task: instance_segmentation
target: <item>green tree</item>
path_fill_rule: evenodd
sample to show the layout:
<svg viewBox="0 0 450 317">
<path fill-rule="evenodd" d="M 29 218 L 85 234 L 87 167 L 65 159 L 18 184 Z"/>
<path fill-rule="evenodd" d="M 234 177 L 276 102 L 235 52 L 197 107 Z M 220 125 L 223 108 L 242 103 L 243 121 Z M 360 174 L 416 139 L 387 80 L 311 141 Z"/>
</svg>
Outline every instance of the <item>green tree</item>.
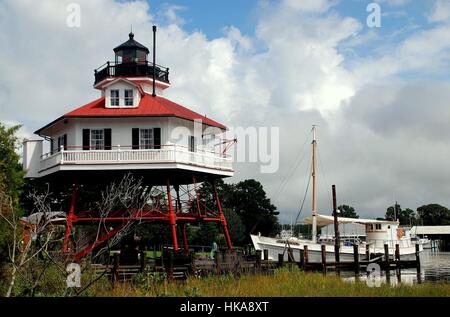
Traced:
<svg viewBox="0 0 450 317">
<path fill-rule="evenodd" d="M 24 172 L 20 163 L 19 162 L 20 157 L 16 152 L 20 146 L 18 136 L 17 138 L 17 133 L 20 128 L 20 124 L 9 128 L 0 123 L 0 183 L 4 184 L 5 194 L 12 198 L 15 206 L 19 205 L 18 204 L 22 186 L 24 182 L 23 178 Z"/>
<path fill-rule="evenodd" d="M 248 242 L 250 238 L 248 235 L 260 232 L 264 235 L 274 235 L 279 233 L 281 227 L 278 222 L 278 213 L 275 206 L 271 203 L 265 192 L 261 183 L 253 179 L 248 179 L 235 184 L 227 184 L 220 180 L 216 181 L 216 185 L 221 203 L 223 208 L 227 208 L 233 210 L 240 218 L 245 228 L 244 238 L 244 242 Z M 214 196 L 214 192 L 211 185 L 205 182 L 200 189 L 200 196 L 203 201 L 209 208 L 216 209 Z"/>
<path fill-rule="evenodd" d="M 415 212 L 411 209 L 410 208 L 402 209 L 400 205 L 399 204 L 395 204 L 395 206 L 391 206 L 387 208 L 385 216 L 385 219 L 394 221 L 395 220 L 399 220 L 400 225 L 415 225 L 417 221 Z"/>
<path fill-rule="evenodd" d="M 242 245 L 242 243 L 246 240 L 245 231 L 245 227 L 241 219 L 234 210 L 228 208 L 224 208 L 223 211 L 227 221 L 227 227 L 232 241 L 234 245 Z"/>
<path fill-rule="evenodd" d="M 450 210 L 445 207 L 438 204 L 427 204 L 429 205 L 424 205 L 418 208 L 417 209 L 418 215 L 421 221 L 421 224 L 426 225 L 450 225 Z"/>
<path fill-rule="evenodd" d="M 278 221 L 278 213 L 275 206 L 271 203 L 265 192 L 261 183 L 253 179 L 249 179 L 230 186 L 231 192 L 224 195 L 224 205 L 234 210 L 240 217 L 246 229 L 246 239 L 249 240 L 249 234 L 254 234 L 260 232 L 264 235 L 274 235 L 278 233 L 280 228 Z"/>
<path fill-rule="evenodd" d="M 19 204 L 19 197 L 22 189 L 24 172 L 23 172 L 21 164 L 19 162 L 19 156 L 16 152 L 19 146 L 19 139 L 17 136 L 17 132 L 20 128 L 20 126 L 7 127 L 0 123 L 0 213 L 6 217 L 9 217 L 13 208 L 18 210 Z M 11 230 L 6 221 L 0 219 L 0 264 L 8 259 L 8 247 L 9 239 L 11 236 Z"/>
<path fill-rule="evenodd" d="M 346 205 L 342 205 L 338 206 L 338 208 L 339 212 L 340 210 L 339 217 L 355 218 L 359 218 L 359 215 L 356 213 L 354 208 L 350 206 Z"/>
</svg>

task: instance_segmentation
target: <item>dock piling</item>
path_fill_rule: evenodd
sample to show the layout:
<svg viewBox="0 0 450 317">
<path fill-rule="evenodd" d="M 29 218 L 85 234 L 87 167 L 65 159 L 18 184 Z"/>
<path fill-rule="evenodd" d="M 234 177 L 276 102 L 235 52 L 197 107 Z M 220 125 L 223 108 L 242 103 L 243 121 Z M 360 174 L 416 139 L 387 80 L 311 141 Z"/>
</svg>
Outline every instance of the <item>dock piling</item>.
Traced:
<svg viewBox="0 0 450 317">
<path fill-rule="evenodd" d="M 262 251 L 260 250 L 256 250 L 256 255 L 255 270 L 258 274 L 259 273 L 261 269 L 261 261 Z M 266 251 L 265 249 L 264 251 Z"/>
<path fill-rule="evenodd" d="M 385 261 L 386 273 L 386 277 L 388 283 L 390 280 L 390 271 L 389 254 L 389 248 L 388 244 L 384 244 Z"/>
<path fill-rule="evenodd" d="M 420 254 L 420 250 L 418 242 L 415 246 L 416 263 L 417 275 L 417 279 L 419 284 L 421 284 L 422 280 L 421 279 L 421 271 Z"/>
<path fill-rule="evenodd" d="M 321 246 L 322 265 L 322 268 L 323 274 L 326 274 L 327 270 L 326 259 L 326 247 L 323 243 Z"/>
<path fill-rule="evenodd" d="M 282 268 L 283 267 L 284 255 L 285 254 L 278 254 L 278 268 Z"/>
<path fill-rule="evenodd" d="M 359 246 L 356 244 L 353 245 L 354 262 L 355 274 L 358 275 L 359 275 L 360 271 L 359 254 Z"/>
<path fill-rule="evenodd" d="M 304 263 L 305 265 L 308 264 L 309 261 L 308 256 L 308 246 L 306 245 L 304 245 Z"/>
<path fill-rule="evenodd" d="M 396 271 L 398 281 L 401 282 L 401 266 L 400 255 L 400 251 L 399 244 L 396 244 L 395 247 L 395 255 L 396 269 L 397 273 Z"/>
</svg>

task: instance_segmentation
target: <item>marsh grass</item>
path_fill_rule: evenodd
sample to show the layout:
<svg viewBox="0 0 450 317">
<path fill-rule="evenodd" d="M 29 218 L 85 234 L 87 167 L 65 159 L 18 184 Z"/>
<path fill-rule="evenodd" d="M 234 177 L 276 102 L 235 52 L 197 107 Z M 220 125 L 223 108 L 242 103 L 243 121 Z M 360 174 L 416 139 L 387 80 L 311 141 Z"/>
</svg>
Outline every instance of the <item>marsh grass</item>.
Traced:
<svg viewBox="0 0 450 317">
<path fill-rule="evenodd" d="M 194 297 L 199 296 L 222 297 L 304 297 L 318 296 L 341 297 L 435 297 L 450 297 L 450 284 L 440 283 L 434 284 L 426 283 L 418 285 L 407 285 L 403 284 L 395 286 L 384 284 L 379 287 L 368 287 L 366 283 L 357 281 L 353 283 L 346 282 L 333 275 L 324 276 L 318 273 L 305 273 L 298 270 L 281 269 L 270 275 L 246 275 L 236 279 L 233 275 L 212 276 L 201 279 L 191 277 L 187 281 L 169 283 L 164 279 L 148 279 L 142 283 L 120 283 L 113 289 L 109 288 L 93 289 L 92 296 L 169 296 Z"/>
</svg>

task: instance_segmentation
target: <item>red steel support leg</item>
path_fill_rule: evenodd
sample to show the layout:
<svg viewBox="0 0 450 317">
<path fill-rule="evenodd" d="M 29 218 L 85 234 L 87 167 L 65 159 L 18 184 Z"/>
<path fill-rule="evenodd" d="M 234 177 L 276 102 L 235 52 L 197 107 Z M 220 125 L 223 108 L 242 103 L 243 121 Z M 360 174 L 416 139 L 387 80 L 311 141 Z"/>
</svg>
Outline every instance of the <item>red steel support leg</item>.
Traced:
<svg viewBox="0 0 450 317">
<path fill-rule="evenodd" d="M 212 181 L 213 189 L 214 189 L 215 197 L 217 204 L 220 220 L 222 224 L 227 244 L 229 250 L 231 250 L 234 248 L 233 247 L 229 233 L 227 226 L 227 222 L 225 217 L 222 211 L 221 205 L 216 186 L 215 181 Z"/>
<path fill-rule="evenodd" d="M 117 226 L 117 227 L 110 231 L 105 234 L 92 243 L 76 254 L 76 259 L 80 259 L 83 257 L 95 248 L 100 245 L 104 243 L 109 239 L 115 235 L 116 235 L 119 230 L 125 225 L 127 221 L 124 221 L 123 223 Z"/>
<path fill-rule="evenodd" d="M 76 218 L 74 213 L 76 200 L 77 194 L 77 187 L 78 186 L 74 185 L 70 209 L 67 218 L 66 230 L 64 240 L 62 251 L 66 253 L 69 249 L 69 242 L 72 226 L 72 224 L 75 219 Z"/>
<path fill-rule="evenodd" d="M 175 252 L 177 252 L 179 248 L 178 247 L 177 235 L 176 228 L 176 217 L 172 204 L 172 199 L 170 190 L 170 186 L 169 179 L 167 181 L 167 193 L 169 213 L 169 218 L 173 243 L 173 247 Z"/>
</svg>

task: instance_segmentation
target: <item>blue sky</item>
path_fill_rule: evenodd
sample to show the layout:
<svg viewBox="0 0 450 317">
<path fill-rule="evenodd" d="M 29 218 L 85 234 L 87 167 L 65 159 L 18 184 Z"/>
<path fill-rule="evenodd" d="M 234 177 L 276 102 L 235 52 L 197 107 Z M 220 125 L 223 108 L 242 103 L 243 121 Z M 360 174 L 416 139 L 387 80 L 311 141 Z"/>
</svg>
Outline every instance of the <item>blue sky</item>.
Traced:
<svg viewBox="0 0 450 317">
<path fill-rule="evenodd" d="M 256 13 L 258 5 L 258 1 L 254 0 L 207 0 L 175 0 L 171 1 L 163 0 L 147 0 L 151 10 L 164 11 L 168 6 L 179 7 L 176 14 L 184 20 L 183 27 L 189 31 L 200 31 L 204 33 L 211 39 L 223 36 L 223 28 L 232 25 L 238 27 L 242 33 L 250 35 L 253 34 L 256 21 Z"/>
</svg>

